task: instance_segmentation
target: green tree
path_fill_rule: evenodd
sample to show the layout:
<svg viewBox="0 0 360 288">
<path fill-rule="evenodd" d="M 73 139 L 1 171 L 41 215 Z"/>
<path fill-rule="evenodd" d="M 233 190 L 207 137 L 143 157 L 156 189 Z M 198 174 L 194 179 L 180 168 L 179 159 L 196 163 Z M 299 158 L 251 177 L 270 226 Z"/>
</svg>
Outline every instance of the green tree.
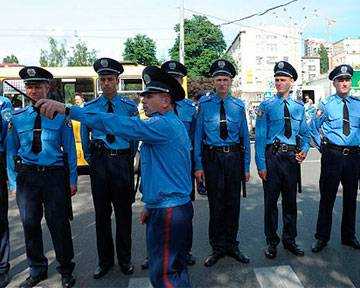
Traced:
<svg viewBox="0 0 360 288">
<path fill-rule="evenodd" d="M 19 63 L 18 59 L 15 55 L 11 54 L 10 56 L 7 56 L 3 58 L 3 63 L 12 64 L 17 64 Z"/>
<path fill-rule="evenodd" d="M 79 39 L 75 46 L 76 47 L 72 47 L 72 56 L 68 57 L 68 66 L 89 66 L 93 64 L 97 58 L 96 51 L 97 50 L 92 49 L 91 52 L 87 46 L 86 42 L 82 41 Z"/>
<path fill-rule="evenodd" d="M 320 73 L 323 74 L 328 72 L 329 68 L 329 62 L 328 53 L 325 47 L 321 43 L 318 53 L 320 57 Z"/>
<path fill-rule="evenodd" d="M 226 47 L 223 34 L 219 27 L 210 22 L 205 16 L 194 15 L 191 19 L 185 19 L 184 27 L 185 63 L 190 77 L 203 76 L 207 76 L 210 65 L 215 59 L 222 58 L 229 59 L 224 54 Z M 177 24 L 174 29 L 178 34 L 173 46 L 169 51 L 172 59 L 177 60 L 179 59 L 179 24 Z"/>
<path fill-rule="evenodd" d="M 55 67 L 64 66 L 66 59 L 67 52 L 65 44 L 65 41 L 61 42 L 56 41 L 53 37 L 49 37 L 49 50 L 41 49 L 39 61 L 41 66 L 46 67 Z"/>
<path fill-rule="evenodd" d="M 157 65 L 158 61 L 156 57 L 156 45 L 154 40 L 145 35 L 138 34 L 133 38 L 128 38 L 125 43 L 125 47 L 123 55 L 124 60 L 135 62 L 144 65 Z"/>
</svg>

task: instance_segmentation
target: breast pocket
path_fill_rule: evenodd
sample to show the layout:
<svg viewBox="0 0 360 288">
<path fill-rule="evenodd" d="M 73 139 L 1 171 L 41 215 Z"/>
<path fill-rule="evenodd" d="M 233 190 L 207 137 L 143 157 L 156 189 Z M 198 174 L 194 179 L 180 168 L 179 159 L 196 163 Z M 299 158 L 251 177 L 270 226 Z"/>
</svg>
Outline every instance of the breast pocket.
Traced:
<svg viewBox="0 0 360 288">
<path fill-rule="evenodd" d="M 343 118 L 339 116 L 331 115 L 329 115 L 328 119 L 328 123 L 330 127 L 330 128 L 334 129 L 338 129 L 343 127 Z"/>
<path fill-rule="evenodd" d="M 32 144 L 33 134 L 33 129 L 30 127 L 22 127 L 21 129 L 17 129 L 19 140 L 20 142 L 20 146 L 25 146 L 30 145 Z"/>
<path fill-rule="evenodd" d="M 212 131 L 218 130 L 219 124 L 220 119 L 217 117 L 204 117 L 204 124 L 205 130 Z"/>
<path fill-rule="evenodd" d="M 240 117 L 227 117 L 227 121 L 229 132 L 230 130 L 231 134 L 235 134 L 239 133 L 240 127 L 240 121 L 241 123 Z"/>
<path fill-rule="evenodd" d="M 350 116 L 350 126 L 355 128 L 359 128 L 360 126 L 360 116 Z"/>
<path fill-rule="evenodd" d="M 300 127 L 300 123 L 302 119 L 302 116 L 300 115 L 291 115 L 292 130 L 296 131 L 297 132 L 298 132 Z"/>
</svg>

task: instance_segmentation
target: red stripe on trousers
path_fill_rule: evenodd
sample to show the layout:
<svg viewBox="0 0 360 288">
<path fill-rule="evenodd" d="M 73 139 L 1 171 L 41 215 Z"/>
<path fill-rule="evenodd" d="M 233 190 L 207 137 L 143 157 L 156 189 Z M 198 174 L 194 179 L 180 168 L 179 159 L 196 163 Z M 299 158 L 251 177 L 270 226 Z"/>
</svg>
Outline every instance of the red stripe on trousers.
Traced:
<svg viewBox="0 0 360 288">
<path fill-rule="evenodd" d="M 171 221 L 173 212 L 173 208 L 167 208 L 165 217 L 164 222 L 164 227 L 163 258 L 163 279 L 164 287 L 167 288 L 173 288 L 173 286 L 168 277 L 169 264 L 170 250 L 171 229 Z"/>
</svg>

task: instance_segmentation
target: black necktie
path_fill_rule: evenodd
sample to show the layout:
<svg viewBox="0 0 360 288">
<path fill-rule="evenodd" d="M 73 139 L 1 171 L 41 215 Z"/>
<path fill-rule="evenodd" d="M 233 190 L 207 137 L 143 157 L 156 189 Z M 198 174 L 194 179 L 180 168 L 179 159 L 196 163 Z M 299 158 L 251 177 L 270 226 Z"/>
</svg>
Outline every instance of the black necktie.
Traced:
<svg viewBox="0 0 360 288">
<path fill-rule="evenodd" d="M 287 105 L 288 105 L 286 100 L 284 100 L 284 118 L 285 122 L 284 127 L 284 135 L 286 138 L 290 138 L 292 134 L 291 122 L 291 118 L 289 110 Z"/>
<path fill-rule="evenodd" d="M 228 136 L 228 132 L 226 119 L 226 115 L 225 111 L 224 102 L 222 99 L 220 102 L 220 135 L 221 139 L 225 140 Z"/>
<path fill-rule="evenodd" d="M 343 109 L 343 134 L 347 136 L 350 134 L 350 126 L 349 115 L 349 111 L 346 102 L 346 100 L 344 99 L 342 100 L 344 104 Z"/>
<path fill-rule="evenodd" d="M 115 141 L 115 136 L 112 134 L 107 134 L 106 137 L 107 142 L 111 144 L 112 143 Z M 111 101 L 109 100 L 107 104 L 108 106 L 107 113 L 114 113 L 113 105 Z"/>
<path fill-rule="evenodd" d="M 174 113 L 178 116 L 177 104 L 175 102 L 174 107 Z"/>
<path fill-rule="evenodd" d="M 34 124 L 33 132 L 32 151 L 32 152 L 36 154 L 40 153 L 42 149 L 41 136 L 41 130 L 42 132 L 41 123 L 41 118 L 40 113 L 38 110 L 37 113 Z"/>
</svg>

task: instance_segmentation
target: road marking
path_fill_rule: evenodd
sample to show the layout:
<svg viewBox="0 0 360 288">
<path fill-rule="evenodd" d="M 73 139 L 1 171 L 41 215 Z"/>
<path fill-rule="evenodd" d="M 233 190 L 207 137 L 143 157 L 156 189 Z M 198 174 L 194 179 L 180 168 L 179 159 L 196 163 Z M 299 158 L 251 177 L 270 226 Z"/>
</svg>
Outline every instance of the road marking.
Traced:
<svg viewBox="0 0 360 288">
<path fill-rule="evenodd" d="M 262 268 L 255 268 L 254 271 L 257 279 L 259 283 L 262 288 L 304 288 L 297 276 L 293 270 L 290 266 L 286 265 L 287 266 L 278 266 Z"/>
<path fill-rule="evenodd" d="M 152 288 L 152 286 L 150 282 L 149 278 L 141 278 L 137 277 L 139 278 L 131 278 L 129 281 L 129 283 L 128 288 Z"/>
</svg>

